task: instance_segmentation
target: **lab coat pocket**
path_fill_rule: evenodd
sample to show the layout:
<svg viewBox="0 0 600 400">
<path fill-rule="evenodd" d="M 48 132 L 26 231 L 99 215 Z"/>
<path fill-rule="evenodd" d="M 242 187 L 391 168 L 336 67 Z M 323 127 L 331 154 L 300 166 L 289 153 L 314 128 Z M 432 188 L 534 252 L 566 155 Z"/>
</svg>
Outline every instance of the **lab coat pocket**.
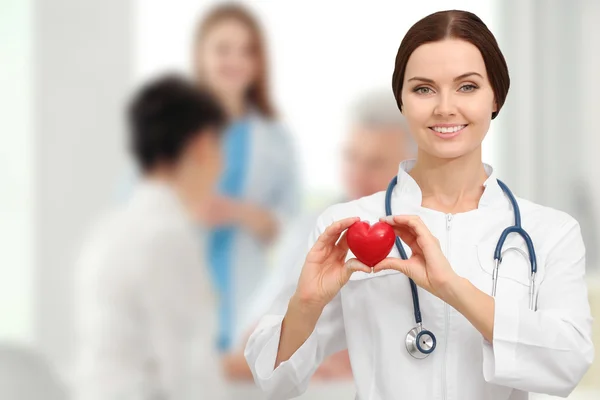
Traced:
<svg viewBox="0 0 600 400">
<path fill-rule="evenodd" d="M 502 252 L 502 261 L 498 270 L 498 288 L 503 281 L 507 281 L 528 287 L 530 282 L 531 268 L 527 246 L 521 237 L 517 235 L 512 235 L 506 239 Z M 485 274 L 489 275 L 490 283 L 495 265 L 494 254 L 498 241 L 496 239 L 477 244 L 477 254 L 480 267 Z"/>
</svg>

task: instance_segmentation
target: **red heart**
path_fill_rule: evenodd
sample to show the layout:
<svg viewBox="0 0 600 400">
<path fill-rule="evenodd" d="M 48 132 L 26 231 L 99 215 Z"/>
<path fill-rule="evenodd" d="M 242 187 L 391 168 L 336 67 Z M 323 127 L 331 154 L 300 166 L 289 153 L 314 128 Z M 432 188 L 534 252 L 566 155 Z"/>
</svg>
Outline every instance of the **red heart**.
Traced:
<svg viewBox="0 0 600 400">
<path fill-rule="evenodd" d="M 395 233 L 392 227 L 388 224 L 384 222 L 377 222 L 371 226 L 367 221 L 359 221 L 350 226 L 347 233 L 347 241 L 349 248 L 358 260 L 371 268 L 388 256 L 395 242 Z"/>
</svg>

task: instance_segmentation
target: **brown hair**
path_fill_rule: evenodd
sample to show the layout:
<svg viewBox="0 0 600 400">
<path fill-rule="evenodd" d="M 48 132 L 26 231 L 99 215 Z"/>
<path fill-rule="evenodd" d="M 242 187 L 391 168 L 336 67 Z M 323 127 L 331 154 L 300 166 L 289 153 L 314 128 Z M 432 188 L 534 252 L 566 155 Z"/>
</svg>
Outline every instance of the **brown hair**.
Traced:
<svg viewBox="0 0 600 400">
<path fill-rule="evenodd" d="M 266 48 L 261 26 L 258 21 L 249 10 L 240 5 L 233 3 L 226 3 L 215 7 L 198 23 L 194 43 L 194 50 L 201 43 L 212 28 L 225 20 L 236 20 L 247 27 L 254 39 L 254 49 L 256 52 L 259 67 L 257 76 L 255 81 L 248 90 L 246 97 L 249 102 L 254 106 L 264 115 L 268 117 L 274 117 L 275 113 L 269 94 Z M 205 84 L 200 76 L 199 83 Z"/>
<path fill-rule="evenodd" d="M 421 19 L 410 28 L 401 42 L 396 58 L 392 82 L 392 87 L 398 106 L 402 111 L 402 93 L 403 83 L 407 62 L 412 53 L 423 44 L 440 41 L 448 38 L 459 39 L 469 42 L 478 48 L 482 55 L 486 68 L 487 75 L 493 90 L 498 111 L 492 113 L 492 120 L 496 117 L 504 103 L 510 86 L 510 79 L 507 64 L 494 36 L 481 19 L 473 13 L 457 10 L 449 10 L 434 13 Z"/>
</svg>

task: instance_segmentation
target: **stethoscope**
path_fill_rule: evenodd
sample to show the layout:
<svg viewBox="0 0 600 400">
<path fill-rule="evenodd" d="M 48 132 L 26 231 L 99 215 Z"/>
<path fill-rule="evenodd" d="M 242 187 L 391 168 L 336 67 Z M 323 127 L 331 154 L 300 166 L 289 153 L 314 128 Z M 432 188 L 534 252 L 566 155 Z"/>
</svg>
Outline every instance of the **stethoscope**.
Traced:
<svg viewBox="0 0 600 400">
<path fill-rule="evenodd" d="M 516 200 L 509 188 L 501 181 L 497 180 L 499 185 L 509 200 L 512 206 L 514 214 L 515 224 L 504 229 L 497 243 L 494 253 L 495 264 L 492 277 L 492 296 L 496 296 L 496 292 L 498 277 L 498 270 L 505 252 L 512 249 L 518 251 L 529 260 L 531 268 L 529 291 L 529 305 L 530 309 L 534 310 L 534 293 L 535 277 L 537 270 L 537 263 L 533 243 L 529 235 L 521 226 L 521 221 L 520 210 Z M 412 357 L 419 359 L 425 358 L 435 350 L 436 346 L 436 336 L 430 331 L 423 328 L 417 287 L 413 280 L 409 279 L 411 289 L 416 326 L 407 333 L 405 343 L 407 350 Z M 524 240 L 528 250 L 528 256 L 521 249 L 515 248 L 509 248 L 503 252 L 502 248 L 507 237 L 511 233 L 518 233 Z M 387 189 L 385 199 L 385 211 L 387 216 L 392 215 L 391 202 L 391 198 L 393 190 L 397 183 L 397 176 L 392 179 Z M 402 259 L 407 260 L 408 258 L 399 237 L 395 237 L 395 243 Z"/>
</svg>

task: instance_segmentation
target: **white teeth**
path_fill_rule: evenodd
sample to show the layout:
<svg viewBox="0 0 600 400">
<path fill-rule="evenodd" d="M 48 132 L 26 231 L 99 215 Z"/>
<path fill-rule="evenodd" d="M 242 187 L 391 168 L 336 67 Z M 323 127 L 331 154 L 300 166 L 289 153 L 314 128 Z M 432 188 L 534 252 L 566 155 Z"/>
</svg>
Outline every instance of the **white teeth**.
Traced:
<svg viewBox="0 0 600 400">
<path fill-rule="evenodd" d="M 458 131 L 464 128 L 467 125 L 456 125 L 458 126 L 448 127 L 432 127 L 433 130 L 440 133 L 453 133 Z"/>
</svg>

